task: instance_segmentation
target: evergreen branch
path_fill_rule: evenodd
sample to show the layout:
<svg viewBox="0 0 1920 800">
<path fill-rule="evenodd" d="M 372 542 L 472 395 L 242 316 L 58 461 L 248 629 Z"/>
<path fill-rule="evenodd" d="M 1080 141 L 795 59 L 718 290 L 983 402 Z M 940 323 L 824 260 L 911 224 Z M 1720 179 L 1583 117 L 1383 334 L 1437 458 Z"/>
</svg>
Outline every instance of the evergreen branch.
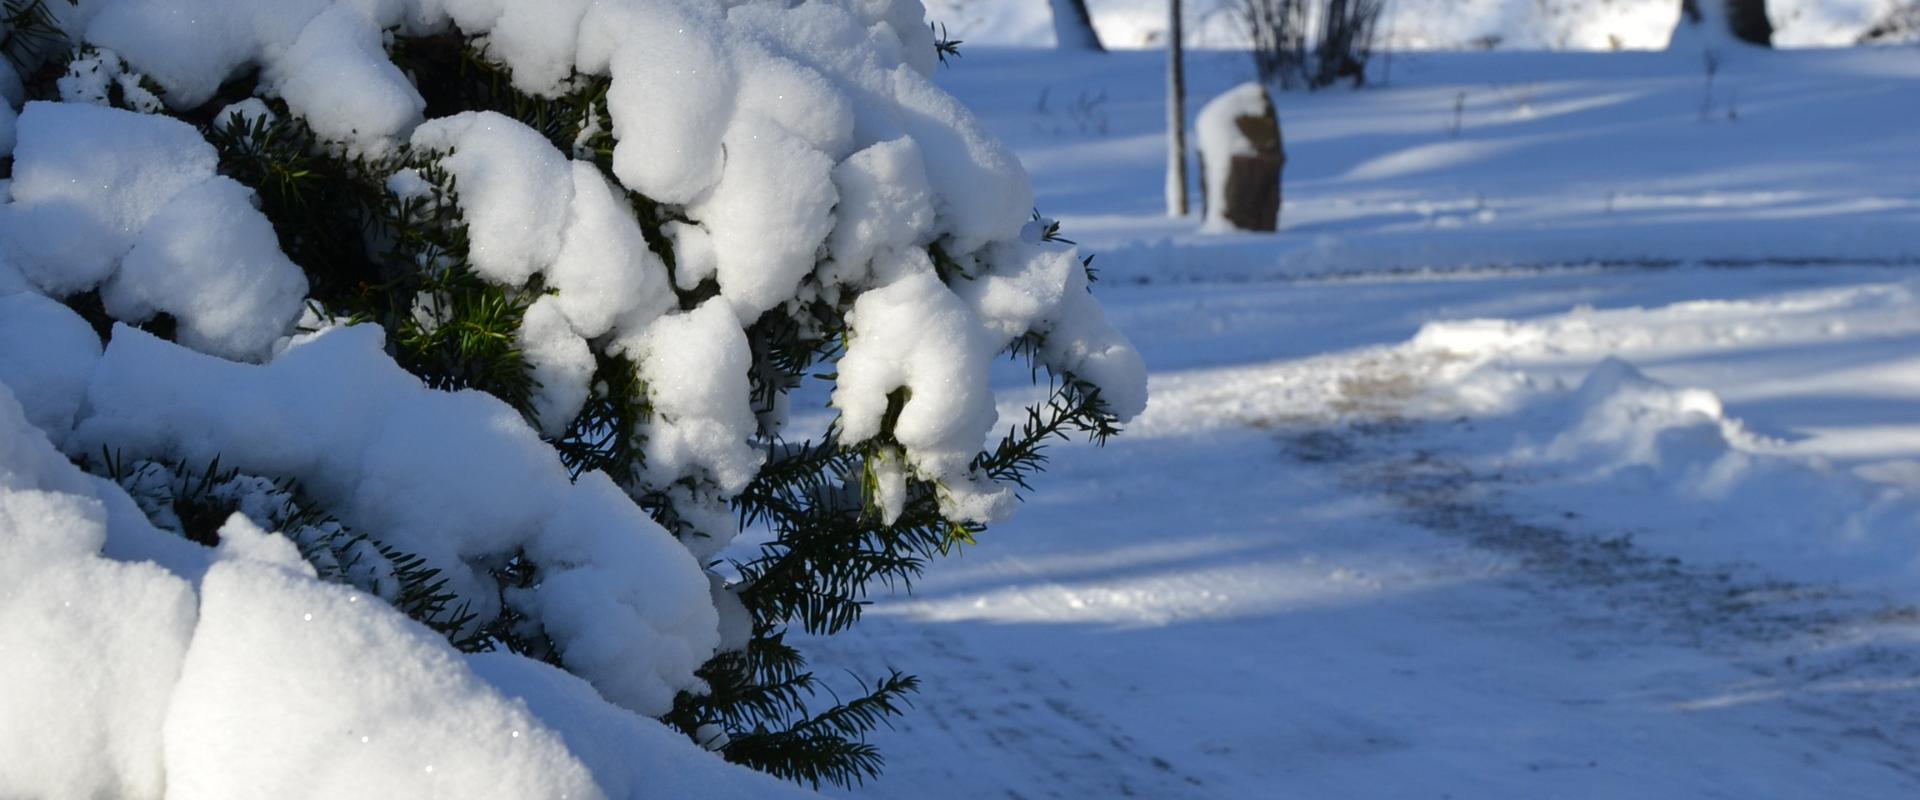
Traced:
<svg viewBox="0 0 1920 800">
<path fill-rule="evenodd" d="M 930 28 L 933 34 L 935 51 L 939 62 L 942 66 L 951 66 L 949 59 L 958 59 L 961 55 L 960 46 L 964 41 L 950 38 L 946 26 L 942 23 L 930 23 Z"/>
<path fill-rule="evenodd" d="M 728 759 L 782 777 L 807 782 L 817 789 L 826 782 L 848 789 L 878 775 L 884 761 L 875 748 L 862 740 L 867 732 L 904 713 L 905 695 L 918 691 L 918 678 L 890 670 L 889 676 L 876 682 L 864 696 L 839 704 L 781 730 L 759 729 L 732 737 L 724 751 Z"/>
<path fill-rule="evenodd" d="M 734 736 L 723 752 L 728 760 L 779 777 L 809 784 L 816 790 L 824 783 L 850 788 L 878 776 L 884 762 L 875 746 L 832 734 L 818 734 L 810 736 L 791 735 L 783 732 L 757 732 Z"/>
<path fill-rule="evenodd" d="M 59 49 L 67 40 L 46 0 L 5 0 L 0 5 L 0 45 L 0 56 L 4 56 L 19 77 L 27 77 L 48 53 Z M 68 0 L 68 4 L 78 6 L 78 0 Z"/>
<path fill-rule="evenodd" d="M 223 469 L 217 456 L 197 469 L 182 461 L 166 464 L 148 460 L 131 461 L 104 446 L 97 461 L 82 458 L 78 466 L 120 485 L 156 526 L 203 546 L 214 547 L 220 543 L 219 531 L 234 514 L 241 514 L 262 529 L 286 534 L 321 580 L 355 586 L 385 600 L 397 610 L 441 634 L 458 648 L 468 651 L 491 649 L 470 600 L 454 593 L 440 569 L 429 565 L 424 557 L 404 551 L 347 527 L 325 511 L 291 477 L 272 480 L 242 473 L 236 468 Z"/>
<path fill-rule="evenodd" d="M 644 458 L 639 446 L 643 423 L 652 416 L 637 366 L 627 358 L 595 350 L 596 367 L 587 401 L 562 436 L 552 442 L 573 478 L 594 470 L 605 472 L 617 485 L 628 486 L 634 484 Z"/>
</svg>

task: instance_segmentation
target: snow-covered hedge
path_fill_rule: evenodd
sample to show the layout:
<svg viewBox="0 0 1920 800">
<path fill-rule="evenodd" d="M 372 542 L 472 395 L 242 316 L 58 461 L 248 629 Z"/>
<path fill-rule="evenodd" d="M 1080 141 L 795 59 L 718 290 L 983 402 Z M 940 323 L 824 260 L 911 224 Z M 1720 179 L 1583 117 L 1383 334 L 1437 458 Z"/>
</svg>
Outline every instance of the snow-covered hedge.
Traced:
<svg viewBox="0 0 1920 800">
<path fill-rule="evenodd" d="M 9 0 L 0 81 L 0 146 L 12 159 L 0 214 L 0 752 L 0 796 L 665 796 L 775 791 L 643 716 L 663 717 L 739 762 L 808 731 L 799 703 L 721 700 L 723 684 L 797 694 L 806 684 L 778 637 L 787 622 L 833 631 L 850 620 L 867 580 L 911 576 L 923 558 L 1006 514 L 1044 439 L 1076 428 L 1102 436 L 1145 407 L 1143 365 L 1094 304 L 1082 259 L 1027 219 L 1033 194 L 1016 160 L 930 79 L 936 49 L 917 0 L 714 3 L 705 0 Z M 1054 376 L 1056 394 L 1001 440 L 987 363 L 1012 349 Z M 825 374 L 837 422 L 825 441 L 782 442 L 787 396 L 809 374 Z M 746 518 L 777 535 L 731 587 L 705 569 Z"/>
</svg>

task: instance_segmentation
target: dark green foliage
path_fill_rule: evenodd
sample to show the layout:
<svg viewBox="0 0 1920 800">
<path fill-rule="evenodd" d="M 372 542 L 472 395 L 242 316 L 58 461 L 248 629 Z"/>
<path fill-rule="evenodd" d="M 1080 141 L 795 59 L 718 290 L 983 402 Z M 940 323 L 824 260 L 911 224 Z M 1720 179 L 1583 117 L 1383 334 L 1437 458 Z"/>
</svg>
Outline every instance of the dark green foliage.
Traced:
<svg viewBox="0 0 1920 800">
<path fill-rule="evenodd" d="M 734 501 L 745 525 L 769 527 L 777 536 L 753 559 L 733 565 L 741 575 L 739 597 L 753 616 L 756 635 L 745 653 L 722 654 L 701 672 L 714 690 L 705 696 L 682 695 L 668 720 L 693 736 L 707 724 L 721 725 L 730 740 L 724 751 L 730 759 L 786 777 L 845 785 L 875 775 L 879 756 L 859 735 L 899 711 L 904 694 L 917 690 L 916 680 L 893 671 L 864 695 L 813 717 L 804 716 L 804 701 L 817 685 L 798 653 L 784 643 L 786 625 L 797 625 L 812 634 L 834 634 L 858 621 L 871 585 L 907 589 L 931 558 L 973 541 L 983 527 L 946 519 L 939 513 L 938 486 L 911 479 L 906 507 L 892 524 L 883 524 L 873 500 L 867 463 L 893 445 L 886 437 L 849 448 L 831 438 L 818 442 L 776 443 L 757 479 Z M 1099 442 L 1119 431 L 1092 388 L 1075 379 L 1063 379 L 1044 405 L 1029 408 L 1026 421 L 1008 432 L 997 447 L 976 457 L 973 467 L 980 474 L 1028 488 L 1028 479 L 1044 465 L 1046 444 L 1077 432 Z M 1040 339 L 1029 336 L 1019 346 L 1030 354 Z"/>
<path fill-rule="evenodd" d="M 566 434 L 553 443 L 573 477 L 596 470 L 604 472 L 619 485 L 634 485 L 642 459 L 638 446 L 641 434 L 640 426 L 650 415 L 644 388 L 635 365 L 625 357 L 595 352 L 596 365 L 589 396 L 582 410 L 570 424 Z"/>
<path fill-rule="evenodd" d="M 918 679 L 891 670 L 888 677 L 876 681 L 863 696 L 836 705 L 820 714 L 794 722 L 780 730 L 757 729 L 732 738 L 725 749 L 730 759 L 776 775 L 807 782 L 817 789 L 823 781 L 843 785 L 878 776 L 883 762 L 876 748 L 862 740 L 864 733 L 903 713 L 906 694 L 918 691 Z"/>
<path fill-rule="evenodd" d="M 488 58 L 466 38 L 451 33 L 436 36 L 399 38 L 390 52 L 396 65 L 412 75 L 427 105 L 426 114 L 431 118 L 467 111 L 494 111 L 516 119 L 548 138 L 561 152 L 610 166 L 614 141 L 605 100 L 611 81 L 605 76 L 576 76 L 572 92 L 554 99 L 521 93 L 511 85 L 511 72 Z M 583 138 L 582 131 L 594 131 Z"/>
<path fill-rule="evenodd" d="M 487 570 L 496 583 L 501 614 L 497 617 L 486 621 L 469 634 L 467 642 L 454 642 L 464 650 L 491 650 L 502 649 L 564 668 L 554 644 L 537 622 L 526 617 L 505 600 L 508 591 L 534 588 L 539 583 L 539 568 L 522 551 Z"/>
<path fill-rule="evenodd" d="M 58 52 L 65 47 L 65 38 L 57 26 L 46 0 L 0 0 L 0 50 L 0 54 L 23 80 L 30 82 L 36 71 L 50 55 Z M 0 179 L 11 178 L 12 158 L 10 154 L 0 154 Z M 78 0 L 66 0 L 70 4 L 76 4 Z"/>
<path fill-rule="evenodd" d="M 944 66 L 951 66 L 949 59 L 958 59 L 961 55 L 960 46 L 964 41 L 950 38 L 945 24 L 935 23 L 929 23 L 934 35 L 934 45 L 939 62 Z"/>
<path fill-rule="evenodd" d="M 806 782 L 817 788 L 824 782 L 847 787 L 878 775 L 883 761 L 876 748 L 864 741 L 864 734 L 903 713 L 907 695 L 919 689 L 918 679 L 893 670 L 849 701 L 844 701 L 805 670 L 805 657 L 785 642 L 783 631 L 765 630 L 757 634 L 744 652 L 723 653 L 703 667 L 699 675 L 711 685 L 711 693 L 698 697 L 684 695 L 666 720 L 708 747 L 719 746 L 728 759 L 781 777 Z M 807 701 L 823 691 L 834 697 L 834 706 L 817 714 L 807 714 Z M 723 731 L 717 741 L 709 738 L 714 727 Z"/>
<path fill-rule="evenodd" d="M 1028 479 L 1039 472 L 1047 459 L 1043 449 L 1052 440 L 1070 440 L 1074 432 L 1099 444 L 1120 432 L 1115 420 L 1100 400 L 1098 389 L 1077 379 L 1069 378 L 1057 382 L 1044 406 L 1028 407 L 1027 417 L 1019 428 L 1010 430 L 994 450 L 981 453 L 970 466 L 978 473 L 998 481 L 1013 483 L 1025 489 L 1031 489 Z M 1027 337 L 1015 343 L 1036 341 L 1036 337 Z"/>
<path fill-rule="evenodd" d="M 1049 219 L 1042 216 L 1036 207 L 1033 211 L 1032 219 L 1036 222 L 1045 222 L 1039 239 L 1044 242 L 1077 245 L 1077 241 L 1060 236 L 1060 223 L 1056 220 Z M 1098 271 L 1091 266 L 1096 255 L 1088 254 L 1082 258 L 1082 266 L 1090 284 L 1098 282 Z"/>
<path fill-rule="evenodd" d="M 222 173 L 256 188 L 285 252 L 307 273 L 313 298 L 325 314 L 358 322 L 376 322 L 387 331 L 387 349 L 397 362 L 438 389 L 483 389 L 528 414 L 533 384 L 515 341 L 525 310 L 540 293 L 540 286 L 510 287 L 484 281 L 469 267 L 467 231 L 459 211 L 457 182 L 437 164 L 442 153 L 416 152 L 403 159 L 371 160 L 330 156 L 311 129 L 280 107 L 274 119 L 230 120 L 224 128 L 210 126 L 205 133 L 220 155 Z M 404 197 L 385 188 L 386 178 L 402 168 L 414 169 L 431 191 Z"/>
<path fill-rule="evenodd" d="M 398 306 L 389 307 L 385 315 L 366 315 L 381 322 L 389 331 L 388 347 L 402 367 L 424 378 L 431 387 L 445 389 L 480 389 L 500 398 L 524 413 L 529 413 L 534 385 L 515 340 L 525 313 L 533 299 L 529 292 L 511 292 L 481 279 L 464 265 L 422 270 L 408 281 L 418 309 L 431 309 L 410 314 Z"/>
<path fill-rule="evenodd" d="M 0 55 L 6 58 L 17 73 L 24 76 L 32 72 L 45 57 L 63 47 L 65 41 L 45 0 L 4 0 L 0 5 L 0 23 L 4 23 L 5 30 L 0 32 Z M 77 5 L 77 0 L 67 0 L 69 5 Z"/>
<path fill-rule="evenodd" d="M 328 156 L 319 146 L 318 138 L 304 122 L 290 115 L 282 102 L 271 102 L 274 119 L 258 118 L 249 123 L 235 115 L 222 126 L 208 125 L 203 131 L 218 153 L 220 172 L 256 189 L 266 216 L 273 221 L 283 251 L 307 273 L 313 296 L 328 306 L 349 304 L 400 271 L 383 267 L 369 246 L 383 220 L 403 215 L 386 211 L 396 202 L 375 179 L 383 166 Z"/>
</svg>

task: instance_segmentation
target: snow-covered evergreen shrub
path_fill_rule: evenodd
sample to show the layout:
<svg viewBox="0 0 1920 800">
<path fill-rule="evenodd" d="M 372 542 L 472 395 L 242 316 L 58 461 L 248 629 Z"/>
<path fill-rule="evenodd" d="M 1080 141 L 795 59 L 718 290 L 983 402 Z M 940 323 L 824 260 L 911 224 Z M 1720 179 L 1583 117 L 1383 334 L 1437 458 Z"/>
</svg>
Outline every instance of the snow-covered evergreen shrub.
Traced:
<svg viewBox="0 0 1920 800">
<path fill-rule="evenodd" d="M 1143 365 L 1093 302 L 1087 265 L 1043 223 L 1026 220 L 1033 194 L 1013 157 L 929 79 L 938 51 L 918 0 L 756 0 L 5 0 L 0 135 L 7 181 L 0 228 L 0 636 L 38 660 L 0 659 L 0 795 L 672 796 L 678 792 L 756 796 L 771 789 L 662 740 L 658 718 L 732 761 L 811 782 L 859 780 L 879 765 L 860 735 L 897 708 L 913 680 L 896 672 L 843 703 L 808 708 L 815 686 L 784 630 L 837 631 L 856 620 L 870 586 L 898 584 L 1010 511 L 1049 439 L 1075 432 L 1102 439 L 1145 406 Z M 1002 435 L 986 368 L 1007 352 L 1032 361 L 1052 392 Z M 825 381 L 835 424 L 811 442 L 784 437 L 790 396 L 809 380 Z M 724 581 L 715 570 L 724 547 L 749 525 L 773 534 Z"/>
</svg>

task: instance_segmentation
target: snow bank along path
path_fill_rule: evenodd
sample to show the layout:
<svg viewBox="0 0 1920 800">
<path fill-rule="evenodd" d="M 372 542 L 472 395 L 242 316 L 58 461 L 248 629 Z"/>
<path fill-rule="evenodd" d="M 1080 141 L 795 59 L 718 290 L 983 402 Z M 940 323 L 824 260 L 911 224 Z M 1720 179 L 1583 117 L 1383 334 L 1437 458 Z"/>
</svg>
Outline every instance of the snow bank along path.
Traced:
<svg viewBox="0 0 1920 800">
<path fill-rule="evenodd" d="M 25 103 L 19 74 L 0 63 L 0 144 L 13 158 L 0 215 L 0 476 L 5 692 L 0 698 L 0 740 L 14 757 L 0 763 L 0 796 L 230 796 L 276 786 L 290 796 L 660 796 L 779 793 L 634 714 L 660 715 L 722 642 L 717 607 L 735 602 L 701 567 L 734 533 L 725 502 L 748 483 L 763 459 L 749 393 L 746 324 L 811 300 L 851 303 L 849 338 L 831 401 L 849 443 L 881 433 L 891 394 L 907 391 L 895 434 L 911 473 L 938 484 L 945 514 L 979 522 L 1006 516 L 1013 492 L 968 469 L 998 417 L 985 366 L 1014 340 L 1037 333 L 1045 366 L 1089 383 L 1123 420 L 1145 408 L 1145 369 L 1131 345 L 1105 321 L 1072 248 L 1042 241 L 1026 223 L 1033 193 L 1020 164 L 930 77 L 936 53 L 918 0 L 814 2 L 391 0 L 104 0 L 47 7 L 80 52 L 55 101 Z M 165 114 L 207 105 L 224 83 L 257 69 L 260 93 L 215 114 L 255 119 L 283 106 L 342 154 L 375 157 L 433 152 L 454 180 L 479 277 L 512 287 L 543 279 L 518 341 L 539 383 L 533 425 L 484 393 L 428 391 L 383 353 L 381 331 L 304 314 L 307 284 L 245 186 L 221 174 L 203 132 Z M 286 540 L 234 519 L 213 551 L 160 533 L 116 486 L 81 474 L 66 459 L 105 451 L 127 458 L 222 465 L 299 483 L 341 520 L 441 569 L 458 600 L 484 616 L 509 608 L 539 623 L 578 678 L 503 655 L 464 658 L 366 593 L 319 582 Z M 610 76 L 605 108 L 615 141 L 609 176 L 509 117 L 483 112 L 427 120 L 421 95 L 384 50 L 390 36 L 466 35 L 531 95 L 560 96 L 582 75 Z M 654 408 L 639 486 L 618 486 L 598 472 L 571 481 L 537 431 L 561 431 L 588 397 L 592 341 L 636 362 Z M 685 546 L 646 516 L 630 493 L 691 485 L 710 536 Z M 179 322 L 173 343 L 118 324 L 104 344 L 61 299 L 96 291 L 109 317 L 134 324 L 164 313 Z M 683 211 L 670 230 L 678 269 L 670 276 L 631 216 L 625 191 Z M 485 570 L 519 553 L 542 564 L 539 587 L 499 593 Z M 435 189 L 406 168 L 386 181 L 397 198 Z M 718 294 L 683 311 L 672 294 L 712 280 Z M 927 255 L 935 244 L 960 273 L 949 286 Z"/>
</svg>

